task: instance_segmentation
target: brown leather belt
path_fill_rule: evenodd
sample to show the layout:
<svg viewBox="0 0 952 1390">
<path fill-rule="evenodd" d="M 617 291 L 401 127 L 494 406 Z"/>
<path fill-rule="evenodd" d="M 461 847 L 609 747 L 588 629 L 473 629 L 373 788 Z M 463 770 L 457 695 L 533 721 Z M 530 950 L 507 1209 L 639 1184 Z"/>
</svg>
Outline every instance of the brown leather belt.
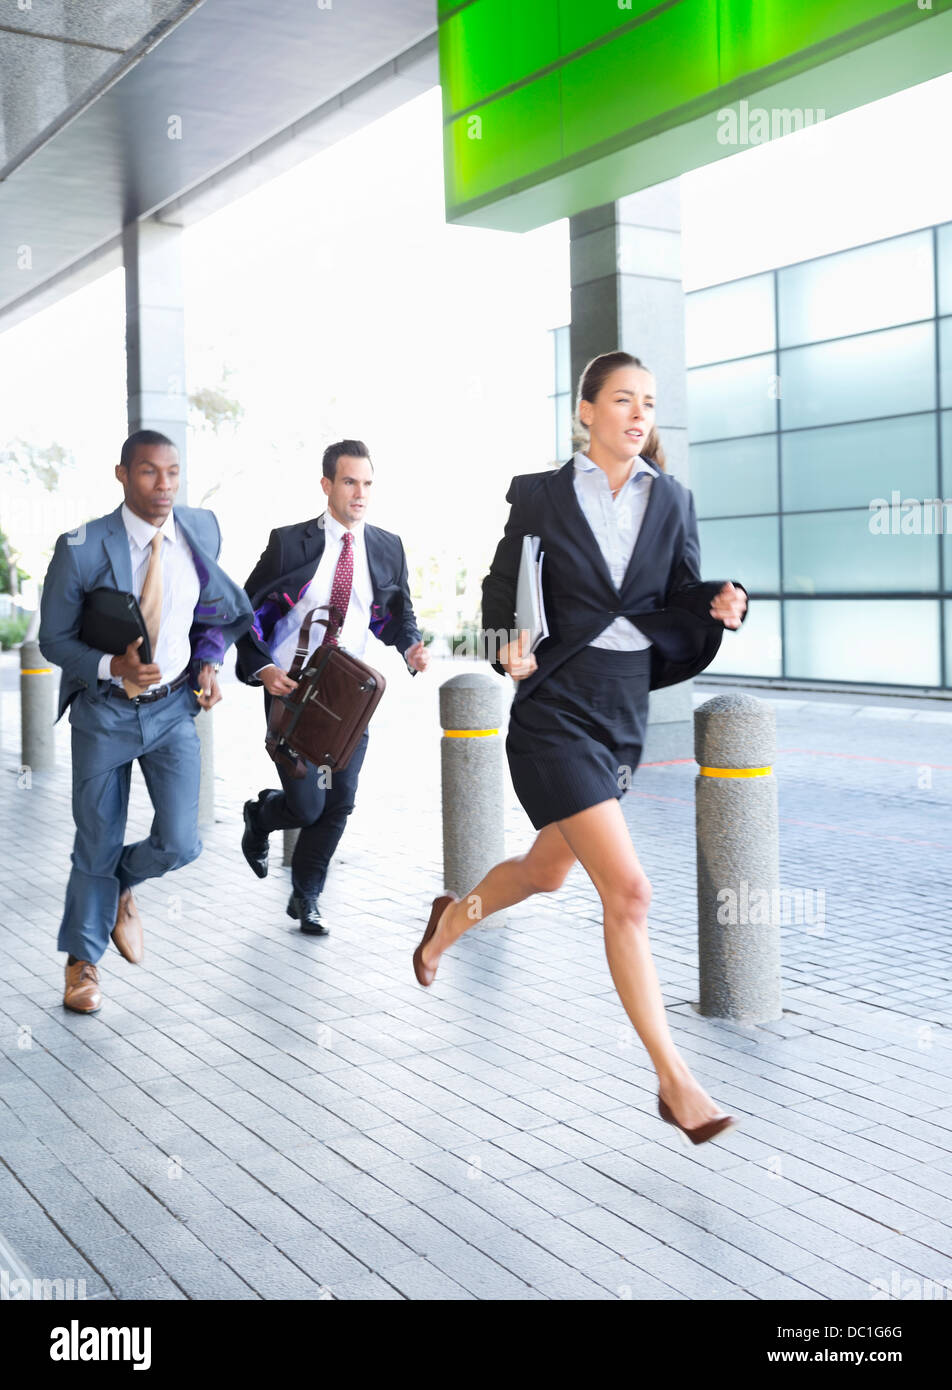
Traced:
<svg viewBox="0 0 952 1390">
<path fill-rule="evenodd" d="M 187 668 L 183 673 L 172 682 L 162 685 L 155 690 L 147 692 L 135 697 L 129 697 L 122 685 L 110 684 L 107 694 L 124 700 L 134 705 L 151 703 L 164 698 L 178 689 L 185 683 L 189 676 L 189 672 Z"/>
</svg>

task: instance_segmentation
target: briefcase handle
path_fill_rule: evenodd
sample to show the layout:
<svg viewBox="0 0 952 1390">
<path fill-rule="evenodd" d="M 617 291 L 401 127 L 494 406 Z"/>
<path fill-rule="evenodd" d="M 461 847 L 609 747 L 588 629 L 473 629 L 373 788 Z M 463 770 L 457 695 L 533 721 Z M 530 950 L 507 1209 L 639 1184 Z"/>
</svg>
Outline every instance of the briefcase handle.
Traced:
<svg viewBox="0 0 952 1390">
<path fill-rule="evenodd" d="M 298 642 L 291 668 L 288 672 L 289 678 L 298 680 L 308 656 L 311 626 L 315 614 L 325 609 L 328 613 L 328 619 L 317 618 L 317 622 L 326 626 L 328 635 L 332 641 L 337 637 L 343 625 L 344 615 L 336 605 L 319 605 L 308 612 L 301 625 Z"/>
</svg>

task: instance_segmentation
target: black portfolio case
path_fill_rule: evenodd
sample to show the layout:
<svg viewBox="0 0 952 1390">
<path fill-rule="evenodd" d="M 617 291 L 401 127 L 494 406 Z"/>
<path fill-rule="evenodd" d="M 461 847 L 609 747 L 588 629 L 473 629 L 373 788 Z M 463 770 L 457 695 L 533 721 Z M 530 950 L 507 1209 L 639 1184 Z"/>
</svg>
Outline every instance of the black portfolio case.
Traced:
<svg viewBox="0 0 952 1390">
<path fill-rule="evenodd" d="M 137 601 L 133 594 L 105 588 L 98 588 L 86 594 L 82 623 L 79 635 L 81 641 L 97 650 L 115 655 L 124 653 L 129 644 L 141 636 L 143 640 L 137 652 L 142 664 L 149 664 L 152 659 L 150 639 Z"/>
</svg>

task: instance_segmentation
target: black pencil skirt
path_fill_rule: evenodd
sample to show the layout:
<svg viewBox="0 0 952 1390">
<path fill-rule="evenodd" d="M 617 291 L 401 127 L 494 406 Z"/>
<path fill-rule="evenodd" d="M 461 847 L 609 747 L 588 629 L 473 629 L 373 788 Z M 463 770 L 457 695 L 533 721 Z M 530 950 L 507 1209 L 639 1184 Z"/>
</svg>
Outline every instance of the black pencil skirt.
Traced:
<svg viewBox="0 0 952 1390">
<path fill-rule="evenodd" d="M 623 796 L 642 756 L 647 720 L 651 662 L 650 648 L 637 651 L 616 651 L 587 646 L 560 666 L 523 699 L 512 703 L 506 749 L 513 785 L 519 801 L 537 830 L 602 802 Z"/>
</svg>

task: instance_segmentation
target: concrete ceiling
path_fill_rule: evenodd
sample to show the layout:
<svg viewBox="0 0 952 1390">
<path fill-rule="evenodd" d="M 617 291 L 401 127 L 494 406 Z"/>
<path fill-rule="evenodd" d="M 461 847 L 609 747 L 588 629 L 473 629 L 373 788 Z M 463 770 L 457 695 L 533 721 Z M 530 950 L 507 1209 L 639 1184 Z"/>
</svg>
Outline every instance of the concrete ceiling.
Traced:
<svg viewBox="0 0 952 1390">
<path fill-rule="evenodd" d="M 311 0 L 101 0 L 96 5 L 36 0 L 24 11 L 15 0 L 0 0 L 0 61 L 5 163 L 0 170 L 0 330 L 33 310 L 67 280 L 117 246 L 123 224 L 159 212 L 181 222 L 191 220 L 436 83 L 436 0 L 333 0 L 328 9 Z M 15 93 L 37 93 L 25 109 Z"/>
<path fill-rule="evenodd" d="M 201 0 L 98 0 L 96 4 L 51 0 L 0 0 L 0 180 L 70 111 L 79 110 L 88 97 L 143 52 Z"/>
</svg>

